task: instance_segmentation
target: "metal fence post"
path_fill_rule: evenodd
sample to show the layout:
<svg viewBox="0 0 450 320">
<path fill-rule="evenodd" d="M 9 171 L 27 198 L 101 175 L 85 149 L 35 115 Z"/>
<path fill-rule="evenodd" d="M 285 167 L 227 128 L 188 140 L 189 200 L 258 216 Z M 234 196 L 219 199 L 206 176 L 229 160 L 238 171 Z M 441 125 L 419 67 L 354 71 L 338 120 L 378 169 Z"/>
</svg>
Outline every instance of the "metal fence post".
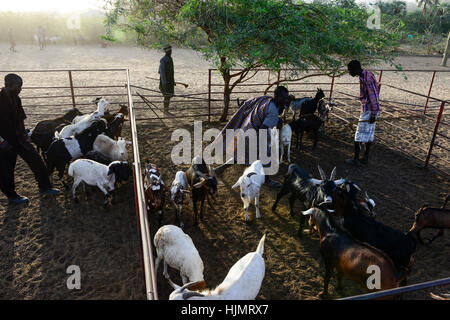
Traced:
<svg viewBox="0 0 450 320">
<path fill-rule="evenodd" d="M 331 85 L 330 92 L 329 100 L 331 100 L 333 91 L 334 85 L 335 76 L 334 73 L 333 73 Z"/>
<path fill-rule="evenodd" d="M 424 167 L 426 168 L 428 165 L 432 152 L 435 140 L 439 127 L 443 112 L 444 111 L 445 101 L 442 101 L 439 112 L 436 122 L 435 127 L 432 138 L 427 156 Z"/>
<path fill-rule="evenodd" d="M 436 71 L 434 71 L 433 74 L 430 85 L 428 93 L 428 95 L 424 109 L 424 114 L 426 114 L 426 110 L 428 105 L 429 99 L 434 81 L 436 73 Z"/>
<path fill-rule="evenodd" d="M 381 87 L 381 82 L 383 71 L 382 69 L 380 72 L 380 74 L 378 80 L 378 94 L 380 93 Z"/>
<path fill-rule="evenodd" d="M 208 77 L 208 123 L 210 123 L 211 111 L 211 69 L 209 69 L 208 72 L 209 72 Z"/>
<path fill-rule="evenodd" d="M 76 106 L 75 102 L 75 98 L 73 84 L 72 75 L 72 71 L 70 70 L 68 70 L 70 86 L 72 99 L 73 108 L 77 107 Z"/>
</svg>

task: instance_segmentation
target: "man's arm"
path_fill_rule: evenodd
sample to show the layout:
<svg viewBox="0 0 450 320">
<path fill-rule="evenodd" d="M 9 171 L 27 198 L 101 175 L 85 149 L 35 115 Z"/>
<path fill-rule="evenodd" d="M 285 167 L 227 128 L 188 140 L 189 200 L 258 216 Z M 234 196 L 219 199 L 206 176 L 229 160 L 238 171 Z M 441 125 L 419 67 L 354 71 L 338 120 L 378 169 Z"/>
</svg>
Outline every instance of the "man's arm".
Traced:
<svg viewBox="0 0 450 320">
<path fill-rule="evenodd" d="M 162 59 L 160 63 L 160 70 L 159 68 L 160 77 L 162 84 L 165 85 L 166 83 L 166 72 L 165 59 Z"/>
<path fill-rule="evenodd" d="M 274 102 L 269 103 L 268 112 L 265 119 L 264 118 L 263 127 L 266 128 L 272 128 L 276 126 L 278 122 L 279 117 L 278 114 L 278 109 Z"/>
<path fill-rule="evenodd" d="M 372 111 L 371 112 L 371 116 L 376 116 L 376 115 L 379 111 L 379 102 L 378 87 L 376 81 L 374 77 L 370 77 L 367 82 L 366 85 L 368 98 L 367 96 L 367 104 L 368 110 Z"/>
</svg>

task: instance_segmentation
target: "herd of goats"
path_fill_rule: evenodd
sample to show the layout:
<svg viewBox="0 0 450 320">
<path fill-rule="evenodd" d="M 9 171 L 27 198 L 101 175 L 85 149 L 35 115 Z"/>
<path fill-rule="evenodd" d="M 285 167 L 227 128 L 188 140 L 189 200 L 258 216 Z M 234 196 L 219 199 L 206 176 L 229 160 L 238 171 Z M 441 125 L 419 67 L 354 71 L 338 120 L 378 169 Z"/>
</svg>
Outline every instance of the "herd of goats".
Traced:
<svg viewBox="0 0 450 320">
<path fill-rule="evenodd" d="M 370 266 L 378 266 L 381 272 L 380 290 L 404 286 L 412 267 L 417 243 L 425 244 L 420 234 L 424 228 L 440 229 L 437 235 L 428 240 L 427 245 L 443 234 L 444 229 L 450 228 L 450 210 L 445 208 L 450 196 L 447 196 L 441 209 L 424 205 L 415 214 L 415 222 L 406 234 L 376 220 L 375 203 L 366 193 L 361 197 L 361 188 L 355 183 L 346 179 L 337 179 L 335 167 L 328 178 L 319 165 L 320 179 L 315 179 L 296 164 L 291 163 L 272 209 L 275 213 L 279 201 L 288 194 L 291 217 L 299 216 L 300 223 L 297 235 L 301 238 L 307 221 L 310 235 L 317 231 L 320 237 L 320 251 L 325 267 L 324 287 L 318 296 L 327 297 L 330 277 L 337 271 L 338 289 L 342 287 L 341 280 L 344 275 L 370 292 L 365 281 L 370 275 L 367 271 Z M 211 208 L 217 200 L 219 182 L 211 166 L 207 166 L 201 157 L 195 157 L 187 171 L 178 171 L 170 187 L 165 184 L 158 168 L 148 160 L 144 171 L 144 188 L 148 212 L 156 216 L 159 228 L 154 237 L 154 243 L 157 254 L 155 271 L 163 261 L 164 269 L 163 273 L 174 290 L 168 299 L 218 299 L 253 300 L 258 295 L 265 273 L 265 265 L 263 257 L 265 234 L 254 251 L 247 254 L 232 266 L 223 282 L 213 290 L 208 290 L 203 276 L 204 264 L 192 240 L 183 230 L 184 224 L 182 220 L 183 206 L 188 193 L 192 201 L 195 226 L 202 219 L 206 200 Z M 127 181 L 132 174 L 128 159 L 126 146 L 131 143 L 120 137 L 123 125 L 128 116 L 128 107 L 122 105 L 115 113 L 106 110 L 109 103 L 101 97 L 95 100 L 97 108 L 93 113 L 83 114 L 75 108 L 58 118 L 39 122 L 30 133 L 31 138 L 41 152 L 51 175 L 56 167 L 60 181 L 67 188 L 64 179 L 65 168 L 69 165 L 68 174 L 73 177 L 72 193 L 77 203 L 76 190 L 80 183 L 98 187 L 105 194 L 104 207 L 108 206 L 109 200 L 113 201 L 112 192 L 118 182 Z M 315 97 L 305 100 L 293 98 L 290 106 L 295 118 L 281 128 L 280 148 L 288 147 L 288 159 L 290 163 L 290 141 L 293 131 L 299 136 L 304 131 L 313 131 L 316 146 L 318 129 L 332 109 L 333 102 L 325 105 L 323 92 L 319 89 Z M 240 188 L 240 195 L 243 202 L 245 221 L 249 220 L 248 211 L 250 203 L 255 202 L 256 218 L 261 218 L 259 206 L 260 190 L 266 179 L 261 161 L 257 160 L 246 169 L 231 189 Z M 162 225 L 163 210 L 168 199 L 177 213 L 175 225 Z M 179 286 L 172 282 L 167 271 L 167 266 L 179 270 L 183 285 Z M 294 210 L 294 204 L 298 199 L 306 209 L 299 214 Z M 301 112 L 299 118 L 295 119 L 297 110 Z"/>
</svg>

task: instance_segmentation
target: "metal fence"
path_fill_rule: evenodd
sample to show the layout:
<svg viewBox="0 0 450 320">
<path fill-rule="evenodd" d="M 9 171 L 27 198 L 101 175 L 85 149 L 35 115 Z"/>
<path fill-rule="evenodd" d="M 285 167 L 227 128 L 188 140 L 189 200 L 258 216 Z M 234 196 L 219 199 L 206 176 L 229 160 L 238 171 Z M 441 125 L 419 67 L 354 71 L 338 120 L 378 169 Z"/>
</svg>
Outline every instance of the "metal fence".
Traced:
<svg viewBox="0 0 450 320">
<path fill-rule="evenodd" d="M 145 279 L 146 297 L 150 300 L 158 299 L 157 288 L 150 230 L 144 192 L 143 181 L 139 151 L 138 134 L 136 126 L 136 109 L 131 91 L 129 69 L 84 69 L 77 70 L 0 70 L 1 74 L 13 73 L 20 74 L 24 81 L 21 97 L 22 103 L 27 115 L 32 117 L 27 118 L 26 126 L 32 126 L 40 120 L 64 114 L 70 108 L 77 108 L 84 112 L 93 112 L 96 108 L 92 98 L 101 96 L 107 99 L 110 105 L 128 104 L 129 109 L 129 122 L 133 153 L 133 164 L 135 199 L 138 229 L 141 237 L 143 270 Z M 52 76 L 43 80 L 42 73 Z M 107 72 L 108 77 L 101 77 Z M 43 82 L 48 80 L 48 84 Z M 37 85 L 28 85 L 33 83 Z"/>
</svg>

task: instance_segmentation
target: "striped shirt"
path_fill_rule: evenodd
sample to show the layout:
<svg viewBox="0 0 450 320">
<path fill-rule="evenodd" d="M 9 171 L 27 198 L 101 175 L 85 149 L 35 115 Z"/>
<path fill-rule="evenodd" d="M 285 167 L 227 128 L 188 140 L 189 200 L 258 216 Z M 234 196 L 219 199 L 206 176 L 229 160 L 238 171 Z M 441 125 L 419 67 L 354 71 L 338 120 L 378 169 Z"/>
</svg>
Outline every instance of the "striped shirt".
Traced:
<svg viewBox="0 0 450 320">
<path fill-rule="evenodd" d="M 380 110 L 379 101 L 379 89 L 377 84 L 376 79 L 373 73 L 367 70 L 363 70 L 362 74 L 360 77 L 360 97 L 362 108 L 362 112 L 371 111 L 371 115 L 375 116 Z"/>
</svg>

